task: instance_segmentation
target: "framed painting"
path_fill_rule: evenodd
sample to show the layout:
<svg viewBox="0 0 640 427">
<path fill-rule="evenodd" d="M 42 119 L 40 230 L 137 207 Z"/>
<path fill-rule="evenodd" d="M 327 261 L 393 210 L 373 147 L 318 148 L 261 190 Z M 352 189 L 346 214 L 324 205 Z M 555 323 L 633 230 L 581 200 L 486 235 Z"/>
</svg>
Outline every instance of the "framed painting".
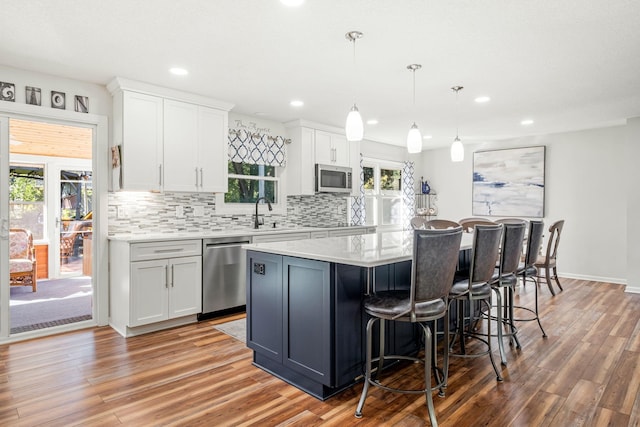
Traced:
<svg viewBox="0 0 640 427">
<path fill-rule="evenodd" d="M 472 211 L 474 216 L 524 217 L 539 218 L 544 217 L 545 163 L 545 146 L 541 146 L 474 152 L 473 167 Z"/>
</svg>

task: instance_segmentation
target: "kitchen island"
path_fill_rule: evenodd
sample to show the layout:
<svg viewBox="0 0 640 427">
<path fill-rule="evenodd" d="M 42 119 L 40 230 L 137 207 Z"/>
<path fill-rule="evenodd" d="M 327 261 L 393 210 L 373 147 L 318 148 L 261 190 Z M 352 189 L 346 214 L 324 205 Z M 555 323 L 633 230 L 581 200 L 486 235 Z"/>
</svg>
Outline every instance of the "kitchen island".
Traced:
<svg viewBox="0 0 640 427">
<path fill-rule="evenodd" d="M 413 232 L 395 231 L 356 236 L 243 245 L 247 252 L 247 344 L 254 352 L 254 364 L 320 399 L 325 399 L 354 384 L 362 377 L 364 356 L 364 338 L 366 319 L 361 306 L 362 296 L 373 290 L 408 289 L 410 284 Z M 397 354 L 408 354 L 417 351 L 419 344 L 414 324 L 392 324 L 387 329 L 387 351 Z M 461 254 L 471 247 L 471 237 L 465 234 L 461 246 Z"/>
</svg>

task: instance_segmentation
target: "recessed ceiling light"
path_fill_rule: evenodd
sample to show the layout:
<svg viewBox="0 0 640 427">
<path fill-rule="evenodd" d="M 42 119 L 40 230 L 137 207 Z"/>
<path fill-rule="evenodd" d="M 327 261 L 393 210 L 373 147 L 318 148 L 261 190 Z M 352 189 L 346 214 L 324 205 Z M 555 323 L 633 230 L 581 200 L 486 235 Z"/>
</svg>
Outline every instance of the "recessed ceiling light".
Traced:
<svg viewBox="0 0 640 427">
<path fill-rule="evenodd" d="M 370 119 L 365 122 L 369 125 L 374 125 L 378 124 L 378 120 L 376 119 Z"/>
<path fill-rule="evenodd" d="M 476 98 L 475 97 L 475 102 L 478 103 L 484 103 L 489 102 L 491 98 L 487 96 L 480 96 Z"/>
<path fill-rule="evenodd" d="M 530 119 L 526 119 L 521 121 L 521 125 L 530 125 L 534 123 L 534 121 Z"/>
<path fill-rule="evenodd" d="M 425 135 L 424 134 L 423 139 L 427 140 L 428 139 L 432 139 L 432 135 Z"/>
<path fill-rule="evenodd" d="M 186 69 L 177 67 L 174 67 L 169 69 L 169 72 L 175 75 L 181 76 L 188 75 L 188 71 Z"/>
<path fill-rule="evenodd" d="M 302 5 L 304 2 L 304 0 L 280 0 L 281 3 L 286 6 L 291 7 L 296 7 Z"/>
<path fill-rule="evenodd" d="M 304 104 L 304 102 L 300 100 L 292 100 L 290 103 L 291 106 L 296 107 L 302 107 Z"/>
</svg>

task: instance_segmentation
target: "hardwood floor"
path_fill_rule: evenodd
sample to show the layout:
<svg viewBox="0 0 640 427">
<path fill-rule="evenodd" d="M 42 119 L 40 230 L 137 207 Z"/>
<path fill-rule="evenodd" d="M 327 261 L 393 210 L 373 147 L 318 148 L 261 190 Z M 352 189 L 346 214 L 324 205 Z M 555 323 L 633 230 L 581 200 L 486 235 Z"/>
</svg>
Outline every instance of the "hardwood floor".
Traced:
<svg viewBox="0 0 640 427">
<path fill-rule="evenodd" d="M 212 325 L 244 316 L 234 316 L 127 339 L 106 327 L 0 346 L 0 425 L 23 426 L 195 425 L 216 426 L 267 426 L 271 425 L 322 426 L 415 426 L 428 425 L 424 396 L 394 394 L 374 388 L 369 394 L 361 420 L 353 416 L 362 387 L 361 383 L 323 403 L 251 365 L 251 352 L 244 344 L 216 330 Z M 519 335 L 523 347 L 520 352 L 507 345 L 508 366 L 503 368 L 504 383 L 497 383 L 488 358 L 452 360 L 449 385 L 446 398 L 433 397 L 440 426 L 640 426 L 640 295 L 625 294 L 621 285 L 563 279 L 564 291 L 552 298 L 544 285 L 540 290 L 541 317 L 549 338 L 543 339 L 535 321 L 521 324 Z M 419 384 L 419 369 L 411 365 L 400 372 L 402 382 Z M 520 290 L 520 303 L 532 303 L 533 284 Z M 496 361 L 500 357 L 494 345 Z"/>
</svg>

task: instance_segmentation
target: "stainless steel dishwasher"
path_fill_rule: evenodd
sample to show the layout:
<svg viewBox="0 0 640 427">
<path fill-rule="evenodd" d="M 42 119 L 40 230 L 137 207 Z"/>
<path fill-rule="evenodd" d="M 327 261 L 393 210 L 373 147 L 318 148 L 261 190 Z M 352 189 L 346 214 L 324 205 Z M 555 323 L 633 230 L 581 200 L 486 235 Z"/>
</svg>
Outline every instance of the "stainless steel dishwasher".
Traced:
<svg viewBox="0 0 640 427">
<path fill-rule="evenodd" d="M 245 254 L 241 248 L 242 244 L 251 243 L 251 237 L 238 237 L 216 238 L 203 239 L 203 268 L 202 301 L 203 311 L 199 318 L 206 318 L 208 314 L 243 306 L 246 304 L 246 266 Z"/>
</svg>

